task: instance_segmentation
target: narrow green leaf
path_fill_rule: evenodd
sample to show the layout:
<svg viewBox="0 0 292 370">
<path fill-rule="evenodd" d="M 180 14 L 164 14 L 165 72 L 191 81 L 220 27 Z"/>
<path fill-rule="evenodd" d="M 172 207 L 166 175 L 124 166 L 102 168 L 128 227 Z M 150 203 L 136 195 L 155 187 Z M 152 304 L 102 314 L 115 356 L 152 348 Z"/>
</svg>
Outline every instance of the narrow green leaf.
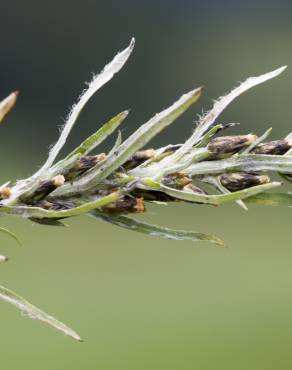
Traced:
<svg viewBox="0 0 292 370">
<path fill-rule="evenodd" d="M 202 136 L 201 141 L 194 147 L 199 148 L 206 147 L 207 145 L 214 135 L 215 135 L 225 127 L 221 124 L 219 124 L 213 127 L 207 132 Z"/>
<path fill-rule="evenodd" d="M 98 130 L 81 143 L 74 151 L 70 153 L 67 157 L 68 158 L 76 154 L 82 156 L 87 154 L 97 147 L 100 144 L 112 133 L 113 133 L 124 120 L 128 115 L 129 111 L 125 111 L 120 113 L 114 117 L 109 121 L 106 123 Z"/>
<path fill-rule="evenodd" d="M 12 291 L 0 285 L 0 299 L 13 305 L 18 308 L 21 312 L 27 316 L 32 319 L 38 320 L 51 326 L 60 331 L 66 335 L 69 336 L 78 341 L 82 341 L 80 337 L 77 333 L 67 326 L 33 305 Z"/>
<path fill-rule="evenodd" d="M 207 241 L 216 244 L 220 246 L 224 246 L 224 242 L 220 239 L 212 235 L 202 233 L 198 232 L 178 230 L 175 230 L 150 224 L 143 222 L 124 216 L 114 216 L 108 215 L 97 210 L 90 213 L 96 218 L 100 219 L 104 221 L 129 230 L 134 231 L 148 235 L 167 239 L 174 240 L 190 240 L 194 242 Z"/>
</svg>

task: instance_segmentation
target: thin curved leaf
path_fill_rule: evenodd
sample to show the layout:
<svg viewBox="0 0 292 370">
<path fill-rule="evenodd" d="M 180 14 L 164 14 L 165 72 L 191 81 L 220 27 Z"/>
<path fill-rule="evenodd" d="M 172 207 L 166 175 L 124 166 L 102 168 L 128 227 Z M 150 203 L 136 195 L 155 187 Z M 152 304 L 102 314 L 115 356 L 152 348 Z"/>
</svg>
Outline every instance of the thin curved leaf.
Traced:
<svg viewBox="0 0 292 370">
<path fill-rule="evenodd" d="M 244 199 L 253 195 L 272 189 L 276 187 L 281 186 L 281 182 L 273 182 L 266 184 L 256 186 L 227 194 L 212 195 L 195 193 L 193 192 L 183 191 L 168 187 L 164 185 L 151 181 L 144 180 L 144 185 L 149 187 L 149 189 L 156 191 L 161 191 L 177 199 L 193 202 L 215 205 L 219 205 L 228 202 Z"/>
<path fill-rule="evenodd" d="M 93 201 L 88 202 L 76 207 L 65 210 L 57 210 L 59 211 L 51 210 L 47 210 L 39 207 L 27 206 L 4 206 L 0 208 L 0 212 L 4 212 L 8 214 L 12 214 L 20 216 L 26 218 L 46 218 L 44 219 L 54 218 L 58 219 L 76 216 L 87 213 L 91 211 L 96 208 L 104 206 L 108 204 L 117 200 L 121 196 L 121 192 L 117 191 Z"/>
<path fill-rule="evenodd" d="M 11 304 L 16 307 L 25 315 L 32 319 L 38 320 L 51 326 L 60 331 L 66 335 L 69 336 L 78 341 L 82 341 L 81 340 L 80 336 L 73 330 L 61 322 L 46 313 L 30 303 L 23 298 L 12 291 L 0 285 L 0 299 Z"/>
<path fill-rule="evenodd" d="M 0 228 L 0 233 L 3 233 L 14 239 L 19 245 L 21 245 L 20 240 L 18 238 L 16 234 L 5 228 L 1 227 Z"/>
</svg>

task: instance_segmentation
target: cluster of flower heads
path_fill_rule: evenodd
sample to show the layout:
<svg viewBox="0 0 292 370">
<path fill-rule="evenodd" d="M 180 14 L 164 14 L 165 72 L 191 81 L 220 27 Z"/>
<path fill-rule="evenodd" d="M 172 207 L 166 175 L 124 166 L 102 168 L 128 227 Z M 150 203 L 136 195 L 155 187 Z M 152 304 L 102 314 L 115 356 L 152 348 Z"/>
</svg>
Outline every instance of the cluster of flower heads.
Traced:
<svg viewBox="0 0 292 370">
<path fill-rule="evenodd" d="M 226 95 L 219 98 L 210 111 L 200 117 L 192 134 L 183 144 L 171 145 L 156 149 L 146 149 L 151 139 L 172 123 L 196 102 L 202 94 L 202 87 L 197 88 L 183 95 L 169 107 L 154 116 L 123 141 L 119 130 L 113 148 L 107 153 L 99 153 L 96 148 L 121 125 L 129 113 L 127 110 L 118 114 L 103 125 L 63 159 L 56 160 L 82 110 L 91 97 L 117 73 L 125 64 L 134 48 L 134 38 L 125 50 L 116 55 L 100 74 L 95 76 L 70 112 L 58 140 L 49 152 L 48 159 L 34 175 L 12 184 L 8 182 L 0 186 L 0 213 L 5 214 L 13 214 L 45 225 L 62 226 L 62 220 L 69 217 L 85 214 L 121 227 L 149 235 L 178 240 L 206 241 L 223 246 L 223 241 L 215 236 L 193 231 L 172 230 L 143 222 L 128 216 L 128 214 L 145 212 L 145 202 L 166 203 L 176 201 L 184 201 L 188 203 L 218 205 L 229 202 L 235 202 L 245 210 L 248 202 L 271 205 L 292 205 L 292 194 L 283 192 L 277 193 L 267 191 L 281 186 L 281 181 L 272 181 L 266 172 L 274 172 L 290 182 L 292 174 L 292 136 L 274 141 L 267 141 L 271 128 L 259 137 L 253 134 L 215 137 L 215 135 L 235 124 L 217 124 L 218 117 L 227 106 L 240 95 L 249 89 L 281 74 L 286 67 L 255 77 L 250 77 Z M 32 305 L 8 289 L 0 286 L 0 298 L 14 305 L 31 317 L 49 324 L 75 339 L 80 340 L 79 334 Z M 0 103 L 0 123 L 15 104 L 18 93 L 14 92 Z M 14 234 L 3 227 L 0 231 L 17 238 Z M 213 189 L 212 193 L 206 191 L 206 184 Z M 0 262 L 7 261 L 6 257 L 0 255 Z"/>
</svg>

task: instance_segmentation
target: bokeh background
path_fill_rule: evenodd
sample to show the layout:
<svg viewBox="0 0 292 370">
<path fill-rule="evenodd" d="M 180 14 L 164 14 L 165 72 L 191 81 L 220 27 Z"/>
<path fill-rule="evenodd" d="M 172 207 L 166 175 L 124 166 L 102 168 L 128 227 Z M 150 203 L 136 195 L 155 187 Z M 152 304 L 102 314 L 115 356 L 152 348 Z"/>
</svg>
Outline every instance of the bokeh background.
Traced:
<svg viewBox="0 0 292 370">
<path fill-rule="evenodd" d="M 292 278 L 291 209 L 253 206 L 246 213 L 234 204 L 217 208 L 175 204 L 168 207 L 148 206 L 148 213 L 140 218 L 161 225 L 216 234 L 226 241 L 227 249 L 221 249 L 209 244 L 160 240 L 122 230 L 87 217 L 81 217 L 67 221 L 69 228 L 53 228 L 36 225 L 24 220 L 1 218 L 1 226 L 8 226 L 20 236 L 24 247 L 20 248 L 1 234 L 1 252 L 11 257 L 10 263 L 1 266 L 1 284 L 8 286 L 76 329 L 86 342 L 79 344 L 36 322 L 22 318 L 16 310 L 4 303 L 0 305 L 0 348 L 1 368 L 9 370 L 73 370 L 77 369 L 130 370 L 134 369 L 171 370 L 247 370 L 291 369 L 292 365 Z M 131 114 L 124 124 L 122 132 L 125 138 L 154 113 L 167 106 L 183 93 L 199 85 L 206 86 L 204 95 L 199 103 L 153 142 L 154 146 L 183 141 L 191 131 L 197 114 L 210 107 L 212 101 L 248 76 L 266 72 L 285 64 L 292 65 L 291 26 L 292 5 L 290 1 L 184 0 L 153 1 L 27 0 L 6 2 L 1 5 L 0 40 L 1 49 L 0 70 L 0 97 L 4 98 L 9 92 L 19 88 L 21 94 L 17 106 L 1 127 L 1 181 L 27 176 L 42 164 L 50 144 L 55 141 L 70 107 L 83 89 L 82 82 L 90 80 L 90 72 L 97 72 L 135 36 L 137 41 L 135 50 L 125 68 L 94 97 L 82 115 L 65 150 L 70 150 L 103 122 L 119 111 L 131 108 Z M 222 122 L 242 122 L 232 133 L 262 132 L 270 126 L 274 127 L 273 138 L 279 138 L 292 131 L 291 118 L 292 70 L 288 69 L 283 75 L 245 94 L 220 117 Z"/>
</svg>

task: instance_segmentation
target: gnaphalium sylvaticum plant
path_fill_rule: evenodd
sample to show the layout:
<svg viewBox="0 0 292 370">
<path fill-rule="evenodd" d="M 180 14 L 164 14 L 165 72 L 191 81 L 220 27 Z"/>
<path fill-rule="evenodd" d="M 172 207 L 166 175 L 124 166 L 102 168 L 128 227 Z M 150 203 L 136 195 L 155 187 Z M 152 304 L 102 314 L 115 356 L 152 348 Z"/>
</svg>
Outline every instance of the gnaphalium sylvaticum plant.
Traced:
<svg viewBox="0 0 292 370">
<path fill-rule="evenodd" d="M 177 200 L 195 204 L 219 205 L 233 201 L 246 210 L 246 203 L 292 206 L 292 194 L 286 192 L 266 192 L 282 185 L 280 181 L 271 181 L 265 172 L 275 172 L 288 181 L 292 179 L 292 134 L 288 135 L 285 139 L 267 142 L 271 128 L 259 137 L 253 134 L 213 137 L 218 133 L 234 124 L 217 124 L 217 118 L 226 107 L 237 97 L 249 89 L 281 74 L 287 67 L 282 67 L 271 72 L 255 77 L 251 77 L 227 94 L 215 101 L 213 108 L 199 118 L 192 134 L 183 144 L 170 144 L 158 149 L 144 149 L 150 140 L 173 122 L 193 104 L 197 101 L 202 93 L 201 86 L 183 95 L 169 107 L 157 114 L 139 128 L 123 142 L 119 131 L 112 149 L 107 153 L 91 154 L 104 140 L 118 128 L 128 115 L 128 111 L 121 112 L 103 125 L 63 159 L 56 161 L 58 154 L 63 147 L 80 113 L 93 94 L 109 81 L 125 64 L 134 48 L 134 38 L 125 50 L 116 55 L 100 74 L 94 76 L 71 110 L 63 127 L 59 138 L 50 151 L 46 161 L 37 172 L 27 179 L 20 180 L 13 184 L 7 182 L 0 187 L 0 213 L 19 216 L 45 225 L 62 226 L 62 219 L 82 214 L 86 214 L 118 226 L 150 235 L 179 240 L 208 241 L 222 246 L 224 242 L 215 236 L 194 232 L 173 230 L 145 223 L 125 215 L 145 212 L 145 202 L 169 203 Z M 81 340 L 77 333 L 6 288 L 0 286 L 0 298 L 14 305 L 30 317 L 47 323 L 75 339 Z M 0 122 L 16 103 L 17 93 L 13 93 L 0 103 Z M 204 182 L 215 189 L 215 193 L 209 195 L 204 188 Z M 1 231 L 16 238 L 11 231 L 1 227 Z M 6 261 L 5 256 L 0 256 L 0 262 Z"/>
</svg>

